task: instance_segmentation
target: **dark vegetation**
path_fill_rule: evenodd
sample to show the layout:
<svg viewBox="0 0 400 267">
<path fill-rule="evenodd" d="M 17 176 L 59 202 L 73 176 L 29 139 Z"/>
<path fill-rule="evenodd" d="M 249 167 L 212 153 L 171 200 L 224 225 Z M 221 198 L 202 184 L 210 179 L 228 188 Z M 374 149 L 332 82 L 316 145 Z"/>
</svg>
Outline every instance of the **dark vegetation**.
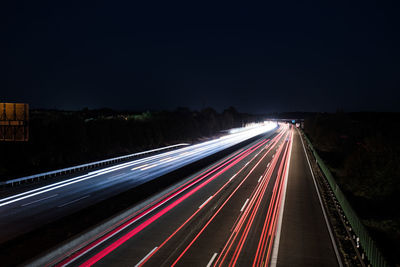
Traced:
<svg viewBox="0 0 400 267">
<path fill-rule="evenodd" d="M 49 110 L 31 110 L 29 128 L 30 133 L 29 142 L 13 143 L 0 142 L 0 180 L 5 180 L 56 169 L 127 154 L 182 142 L 194 142 L 220 134 L 222 130 L 241 126 L 246 123 L 260 119 L 252 115 L 239 113 L 233 108 L 226 109 L 221 114 L 210 108 L 195 112 L 185 108 L 179 108 L 174 111 L 146 112 L 123 112 L 106 109 L 96 110 L 67 111 Z"/>
<path fill-rule="evenodd" d="M 309 137 L 320 155 L 330 168 L 337 182 L 373 237 L 378 243 L 387 257 L 399 264 L 400 246 L 400 211 L 399 207 L 400 199 L 400 150 L 399 129 L 400 113 L 347 113 L 339 112 L 335 114 L 320 114 L 305 119 L 305 132 Z"/>
</svg>

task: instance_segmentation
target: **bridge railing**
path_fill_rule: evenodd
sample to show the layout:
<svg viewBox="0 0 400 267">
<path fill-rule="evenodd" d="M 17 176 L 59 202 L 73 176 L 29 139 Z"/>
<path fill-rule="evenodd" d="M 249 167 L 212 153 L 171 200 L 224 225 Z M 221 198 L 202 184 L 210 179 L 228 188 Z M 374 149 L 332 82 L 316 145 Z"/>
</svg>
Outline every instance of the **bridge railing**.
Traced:
<svg viewBox="0 0 400 267">
<path fill-rule="evenodd" d="M 346 198 L 344 194 L 336 182 L 332 174 L 326 165 L 320 157 L 314 148 L 308 137 L 304 133 L 303 137 L 304 136 L 315 158 L 318 165 L 322 171 L 335 195 L 335 196 L 339 203 L 353 230 L 359 239 L 359 241 L 368 259 L 372 266 L 383 267 L 389 266 L 379 250 L 374 241 L 370 236 L 368 232 Z"/>
<path fill-rule="evenodd" d="M 71 174 L 76 172 L 99 167 L 118 163 L 124 161 L 136 158 L 136 157 L 162 151 L 169 150 L 180 147 L 190 145 L 186 143 L 183 143 L 164 147 L 150 150 L 131 154 L 123 156 L 113 158 L 80 165 L 66 168 L 48 172 L 37 174 L 19 178 L 14 179 L 0 182 L 0 186 L 4 187 L 5 186 L 12 186 L 20 184 L 24 182 L 30 182 L 37 181 L 42 179 L 46 179 L 62 175 Z"/>
</svg>

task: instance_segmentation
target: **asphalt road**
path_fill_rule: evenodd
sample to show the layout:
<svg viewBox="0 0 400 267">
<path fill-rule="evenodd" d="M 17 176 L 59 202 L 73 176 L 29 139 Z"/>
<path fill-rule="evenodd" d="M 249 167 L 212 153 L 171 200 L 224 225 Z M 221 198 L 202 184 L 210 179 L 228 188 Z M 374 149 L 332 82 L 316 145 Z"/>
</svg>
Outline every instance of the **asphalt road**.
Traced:
<svg viewBox="0 0 400 267">
<path fill-rule="evenodd" d="M 173 190 L 166 193 L 148 205 L 103 234 L 68 257 L 56 259 L 48 264 L 90 266 L 94 264 L 101 266 L 133 266 L 137 265 L 156 266 L 203 266 L 235 264 L 241 266 L 270 264 L 279 216 L 292 146 L 292 130 L 287 126 L 283 126 L 272 137 L 264 137 L 195 175 L 188 178 Z"/>
<path fill-rule="evenodd" d="M 291 162 L 288 174 L 288 180 L 285 204 L 284 208 L 277 260 L 277 266 L 338 266 L 338 260 L 335 253 L 333 243 L 331 239 L 314 183 L 314 181 L 298 131 L 294 131 L 294 137 Z"/>
<path fill-rule="evenodd" d="M 189 266 L 235 266 L 339 266 L 334 245 L 331 238 L 301 140 L 297 131 L 287 125 L 282 125 L 278 130 L 268 132 L 255 141 L 150 198 L 140 204 L 111 227 L 75 246 L 48 261 L 46 266 Z M 247 138 L 243 134 L 194 147 L 176 150 L 99 170 L 68 180 L 7 197 L 0 200 L 0 226 L 18 231 L 22 228 L 37 225 L 83 207 L 131 187 L 159 176 L 169 170 L 225 148 Z M 3 238 L 8 236 L 2 232 Z"/>
<path fill-rule="evenodd" d="M 0 244 L 17 236 L 35 229 L 40 226 L 58 219 L 111 197 L 187 165 L 192 163 L 256 136 L 265 133 L 273 134 L 271 125 L 250 129 L 225 136 L 218 139 L 186 147 L 144 158 L 85 173 L 77 177 L 69 177 L 68 179 L 43 186 L 32 185 L 31 187 L 24 187 L 22 192 L 18 189 L 17 194 L 11 191 L 3 193 L 0 203 Z"/>
</svg>

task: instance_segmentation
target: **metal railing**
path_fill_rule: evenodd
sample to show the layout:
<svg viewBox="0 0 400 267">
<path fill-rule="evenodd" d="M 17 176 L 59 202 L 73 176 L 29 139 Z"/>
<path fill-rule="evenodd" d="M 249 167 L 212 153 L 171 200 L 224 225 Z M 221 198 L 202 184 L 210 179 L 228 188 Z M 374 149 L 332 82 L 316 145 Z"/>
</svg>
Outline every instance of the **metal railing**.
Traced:
<svg viewBox="0 0 400 267">
<path fill-rule="evenodd" d="M 362 247 L 368 259 L 372 266 L 383 267 L 389 266 L 376 245 L 354 210 L 353 209 L 338 185 L 337 184 L 332 174 L 326 165 L 315 150 L 312 144 L 306 135 L 304 133 L 303 137 L 304 136 L 313 154 L 318 165 L 322 171 L 335 195 L 335 196 L 338 201 L 354 232 L 357 236 Z"/>
<path fill-rule="evenodd" d="M 105 166 L 128 160 L 144 155 L 156 152 L 172 149 L 183 146 L 190 145 L 186 143 L 183 143 L 164 147 L 150 150 L 113 158 L 80 165 L 66 168 L 48 172 L 33 175 L 14 179 L 0 182 L 0 186 L 12 186 L 20 184 L 22 182 L 32 181 L 37 181 L 41 179 L 45 179 L 58 176 L 67 174 L 71 174 L 78 171 L 81 171 L 98 167 Z"/>
</svg>

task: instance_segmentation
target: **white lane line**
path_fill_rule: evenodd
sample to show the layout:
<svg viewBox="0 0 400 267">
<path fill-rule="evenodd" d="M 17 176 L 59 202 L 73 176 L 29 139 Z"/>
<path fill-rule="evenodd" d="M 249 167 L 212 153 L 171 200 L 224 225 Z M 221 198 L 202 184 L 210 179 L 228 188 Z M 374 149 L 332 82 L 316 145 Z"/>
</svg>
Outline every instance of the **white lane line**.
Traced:
<svg viewBox="0 0 400 267">
<path fill-rule="evenodd" d="M 276 231 L 276 234 L 274 242 L 273 247 L 270 266 L 272 267 L 276 267 L 278 258 L 279 245 L 282 226 L 283 216 L 285 204 L 286 193 L 288 180 L 289 168 L 290 168 L 291 156 L 293 141 L 293 135 L 292 137 L 292 141 L 290 145 L 288 156 L 289 158 L 287 167 L 285 175 L 285 181 L 282 193 L 282 207 L 279 211 L 278 223 Z"/>
<path fill-rule="evenodd" d="M 241 212 L 244 210 L 249 200 L 250 199 L 247 199 L 244 204 L 240 211 Z"/>
<path fill-rule="evenodd" d="M 27 206 L 41 201 L 57 196 L 59 194 L 55 194 L 53 195 L 52 195 L 48 197 L 47 197 L 37 200 L 21 205 L 21 207 Z"/>
<path fill-rule="evenodd" d="M 258 179 L 258 184 L 260 182 L 263 176 L 260 176 L 259 181 Z"/>
<path fill-rule="evenodd" d="M 141 171 L 146 170 L 157 166 L 160 164 L 156 163 L 158 164 L 154 164 L 140 169 Z"/>
<path fill-rule="evenodd" d="M 274 158 L 275 154 L 274 155 L 273 153 L 272 158 Z"/>
<path fill-rule="evenodd" d="M 267 169 L 270 165 L 270 161 L 267 165 Z"/>
<path fill-rule="evenodd" d="M 236 174 L 232 176 L 229 180 L 230 181 L 235 178 L 237 174 Z"/>
<path fill-rule="evenodd" d="M 248 162 L 244 165 L 247 166 L 248 166 L 249 162 Z"/>
<path fill-rule="evenodd" d="M 202 202 L 204 203 L 200 205 L 199 208 L 200 209 L 205 205 L 211 200 L 213 196 L 211 196 L 204 202 Z"/>
<path fill-rule="evenodd" d="M 73 203 L 77 202 L 81 200 L 89 197 L 91 195 L 88 195 L 84 196 L 80 198 L 74 200 L 63 204 L 57 207 L 60 208 L 66 206 Z"/>
<path fill-rule="evenodd" d="M 210 267 L 218 254 L 216 253 L 214 253 L 207 265 L 206 267 Z"/>
<path fill-rule="evenodd" d="M 150 164 L 146 164 L 136 167 L 135 167 L 130 170 L 132 171 L 143 168 L 149 165 Z"/>
<path fill-rule="evenodd" d="M 136 267 L 140 266 L 140 264 L 146 260 L 158 247 L 156 247 L 152 249 L 142 260 L 138 262 L 135 266 Z"/>
<path fill-rule="evenodd" d="M 303 142 L 301 134 L 299 133 L 300 134 L 300 138 L 303 146 L 304 153 L 305 153 L 308 164 L 313 180 L 314 184 L 318 197 L 321 207 L 325 220 L 329 233 L 331 240 L 337 259 L 338 263 L 340 267 L 343 267 L 343 263 L 342 263 L 334 237 L 328 220 L 325 209 L 322 202 L 322 198 L 321 198 L 317 184 L 314 176 L 310 162 Z"/>
</svg>

